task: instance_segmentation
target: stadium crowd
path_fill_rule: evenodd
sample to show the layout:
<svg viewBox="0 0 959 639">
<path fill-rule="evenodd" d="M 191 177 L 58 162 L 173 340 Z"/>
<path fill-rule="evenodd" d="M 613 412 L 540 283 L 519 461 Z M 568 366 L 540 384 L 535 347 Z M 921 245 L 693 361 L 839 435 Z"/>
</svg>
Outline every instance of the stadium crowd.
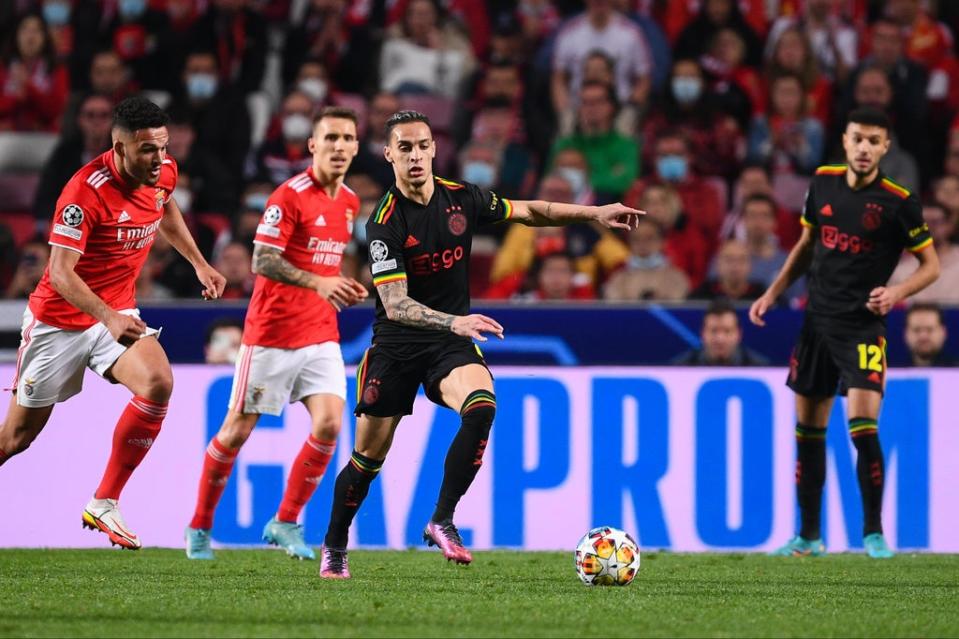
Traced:
<svg viewBox="0 0 959 639">
<path fill-rule="evenodd" d="M 414 108 L 430 116 L 437 139 L 436 174 L 493 189 L 502 196 L 593 204 L 619 201 L 648 211 L 647 220 L 627 236 L 592 227 L 534 228 L 508 224 L 487 229 L 473 244 L 471 283 L 476 298 L 532 300 L 752 300 L 766 289 L 799 233 L 799 214 L 809 178 L 820 164 L 841 160 L 840 135 L 848 111 L 863 104 L 884 109 L 894 122 L 893 147 L 880 166 L 891 179 L 920 194 L 943 268 L 939 281 L 915 297 L 918 301 L 957 305 L 959 298 L 959 70 L 953 33 L 959 26 L 959 3 L 929 0 L 487 0 L 7 0 L 0 10 L 0 295 L 25 298 L 39 280 L 47 259 L 46 231 L 60 188 L 77 169 L 110 146 L 110 109 L 123 97 L 142 92 L 170 112 L 170 151 L 181 169 L 175 197 L 209 259 L 228 279 L 225 298 L 246 298 L 252 293 L 251 240 L 272 188 L 309 167 L 310 116 L 319 106 L 347 105 L 359 113 L 361 148 L 346 181 L 362 200 L 345 271 L 369 283 L 363 226 L 393 177 L 382 155 L 384 123 L 399 108 Z M 191 267 L 159 236 L 137 286 L 141 302 L 198 295 Z M 801 307 L 805 289 L 799 281 L 782 301 Z M 893 280 L 915 269 L 915 259 L 906 255 Z"/>
</svg>

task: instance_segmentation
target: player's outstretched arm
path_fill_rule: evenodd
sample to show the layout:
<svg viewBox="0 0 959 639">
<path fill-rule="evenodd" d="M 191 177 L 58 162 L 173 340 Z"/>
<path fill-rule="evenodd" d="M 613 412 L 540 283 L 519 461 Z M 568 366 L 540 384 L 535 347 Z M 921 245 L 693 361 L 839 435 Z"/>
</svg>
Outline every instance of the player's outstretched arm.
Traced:
<svg viewBox="0 0 959 639">
<path fill-rule="evenodd" d="M 378 285 L 377 290 L 389 319 L 405 325 L 429 329 L 448 330 L 458 335 L 469 337 L 481 341 L 488 341 L 482 333 L 489 333 L 503 339 L 503 327 L 493 319 L 479 314 L 460 316 L 437 311 L 409 297 L 406 279 Z"/>
<path fill-rule="evenodd" d="M 49 266 L 50 282 L 54 289 L 71 305 L 93 317 L 104 324 L 117 342 L 126 345 L 132 344 L 145 333 L 147 325 L 139 318 L 119 313 L 111 308 L 97 295 L 89 287 L 74 270 L 80 256 L 79 252 L 58 246 L 51 246 Z"/>
<path fill-rule="evenodd" d="M 866 305 L 869 310 L 877 315 L 885 316 L 896 304 L 922 290 L 931 284 L 939 277 L 940 265 L 937 253 L 933 245 L 930 244 L 924 248 L 913 253 L 920 262 L 919 267 L 906 279 L 897 285 L 886 287 L 878 287 L 872 290 Z"/>
<path fill-rule="evenodd" d="M 262 244 L 255 244 L 252 262 L 252 272 L 279 282 L 314 290 L 338 310 L 356 303 L 366 298 L 368 294 L 364 286 L 352 278 L 339 276 L 325 277 L 298 268 L 284 258 L 280 249 Z"/>
<path fill-rule="evenodd" d="M 645 211 L 631 208 L 619 203 L 610 204 L 602 206 L 586 206 L 537 200 L 528 201 L 512 200 L 513 211 L 510 219 L 528 226 L 559 226 L 577 222 L 596 222 L 607 228 L 629 230 L 637 227 L 641 215 L 645 215 Z"/>
<path fill-rule="evenodd" d="M 159 225 L 159 232 L 179 253 L 193 265 L 198 279 L 204 287 L 202 294 L 205 299 L 217 299 L 222 295 L 226 282 L 225 277 L 214 269 L 205 259 L 196 244 L 184 220 L 181 211 L 172 196 L 165 205 L 164 214 Z"/>
<path fill-rule="evenodd" d="M 775 279 L 763 295 L 752 304 L 749 313 L 750 322 L 758 326 L 765 326 L 763 315 L 773 306 L 777 300 L 789 287 L 794 282 L 808 270 L 812 260 L 814 244 L 814 230 L 804 225 L 801 236 L 789 254 L 782 268 Z"/>
</svg>

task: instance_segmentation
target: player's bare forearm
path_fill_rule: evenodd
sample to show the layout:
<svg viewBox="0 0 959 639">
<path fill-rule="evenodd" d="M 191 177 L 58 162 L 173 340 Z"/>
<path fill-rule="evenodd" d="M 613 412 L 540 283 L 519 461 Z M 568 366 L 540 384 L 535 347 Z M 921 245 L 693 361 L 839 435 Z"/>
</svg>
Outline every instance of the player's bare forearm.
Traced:
<svg viewBox="0 0 959 639">
<path fill-rule="evenodd" d="M 255 244 L 252 261 L 252 269 L 254 273 L 279 282 L 310 289 L 317 289 L 317 275 L 298 268 L 282 257 L 281 249 L 261 244 Z"/>
<path fill-rule="evenodd" d="M 767 291 L 768 295 L 775 299 L 782 295 L 787 289 L 809 269 L 812 260 L 814 247 L 813 232 L 810 228 L 804 227 L 800 238 L 789 254 L 781 270 Z"/>
<path fill-rule="evenodd" d="M 640 217 L 644 212 L 618 203 L 601 206 L 590 206 L 535 200 L 512 200 L 513 212 L 511 219 L 528 226 L 560 226 L 578 222 L 595 222 L 607 228 L 629 230 L 636 227 Z"/>
<path fill-rule="evenodd" d="M 52 247 L 50 262 L 50 282 L 54 289 L 70 304 L 101 322 L 105 323 L 113 311 L 100 297 L 93 292 L 74 270 L 80 254 L 70 250 L 57 247 Z"/>
<path fill-rule="evenodd" d="M 408 289 L 406 280 L 402 280 L 379 285 L 377 289 L 388 318 L 393 321 L 410 326 L 429 329 L 450 330 L 456 316 L 435 310 L 414 300 L 408 296 Z"/>
<path fill-rule="evenodd" d="M 196 268 L 207 265 L 206 259 L 204 258 L 186 224 L 181 211 L 175 201 L 171 198 L 165 205 L 165 210 L 158 229 L 160 233 L 171 245 L 176 250 Z"/>
<path fill-rule="evenodd" d="M 897 286 L 900 293 L 900 299 L 904 299 L 915 294 L 929 286 L 939 277 L 940 265 L 937 253 L 934 246 L 930 245 L 915 254 L 920 263 L 918 268 L 908 277 Z"/>
</svg>

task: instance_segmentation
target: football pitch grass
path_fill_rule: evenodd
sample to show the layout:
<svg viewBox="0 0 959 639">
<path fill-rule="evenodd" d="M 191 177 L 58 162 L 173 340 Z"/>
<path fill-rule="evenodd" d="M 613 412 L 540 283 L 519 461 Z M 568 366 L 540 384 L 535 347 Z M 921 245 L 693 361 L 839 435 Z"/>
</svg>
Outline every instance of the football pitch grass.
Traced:
<svg viewBox="0 0 959 639">
<path fill-rule="evenodd" d="M 569 553 L 478 552 L 471 567 L 449 566 L 437 552 L 351 552 L 352 581 L 330 582 L 318 579 L 316 562 L 297 562 L 274 550 L 220 550 L 215 562 L 191 562 L 178 550 L 148 549 L 137 552 L 113 550 L 0 550 L 0 636 L 202 636 L 544 636 L 601 638 L 619 636 L 797 636 L 910 637 L 959 636 L 959 555 L 901 555 L 881 562 L 858 555 L 837 555 L 814 559 L 771 558 L 759 555 L 645 553 L 638 578 L 626 588 L 588 588 L 577 580 Z"/>
</svg>

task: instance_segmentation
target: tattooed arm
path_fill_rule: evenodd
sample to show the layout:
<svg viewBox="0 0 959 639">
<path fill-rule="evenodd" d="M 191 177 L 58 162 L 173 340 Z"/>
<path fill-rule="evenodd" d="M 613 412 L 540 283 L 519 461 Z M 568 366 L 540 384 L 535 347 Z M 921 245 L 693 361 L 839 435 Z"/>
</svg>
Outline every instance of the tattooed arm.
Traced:
<svg viewBox="0 0 959 639">
<path fill-rule="evenodd" d="M 282 283 L 314 290 L 338 310 L 342 308 L 356 303 L 367 297 L 366 289 L 352 278 L 339 276 L 323 277 L 296 267 L 284 258 L 280 249 L 262 244 L 255 244 L 252 262 L 252 269 L 254 273 Z"/>
<path fill-rule="evenodd" d="M 387 315 L 388 319 L 405 325 L 434 330 L 448 330 L 458 335 L 469 337 L 482 341 L 488 341 L 482 334 L 484 332 L 493 334 L 503 339 L 503 327 L 489 317 L 477 314 L 459 316 L 437 311 L 409 297 L 408 292 L 407 281 L 404 279 L 379 285 L 377 289 Z"/>
</svg>

